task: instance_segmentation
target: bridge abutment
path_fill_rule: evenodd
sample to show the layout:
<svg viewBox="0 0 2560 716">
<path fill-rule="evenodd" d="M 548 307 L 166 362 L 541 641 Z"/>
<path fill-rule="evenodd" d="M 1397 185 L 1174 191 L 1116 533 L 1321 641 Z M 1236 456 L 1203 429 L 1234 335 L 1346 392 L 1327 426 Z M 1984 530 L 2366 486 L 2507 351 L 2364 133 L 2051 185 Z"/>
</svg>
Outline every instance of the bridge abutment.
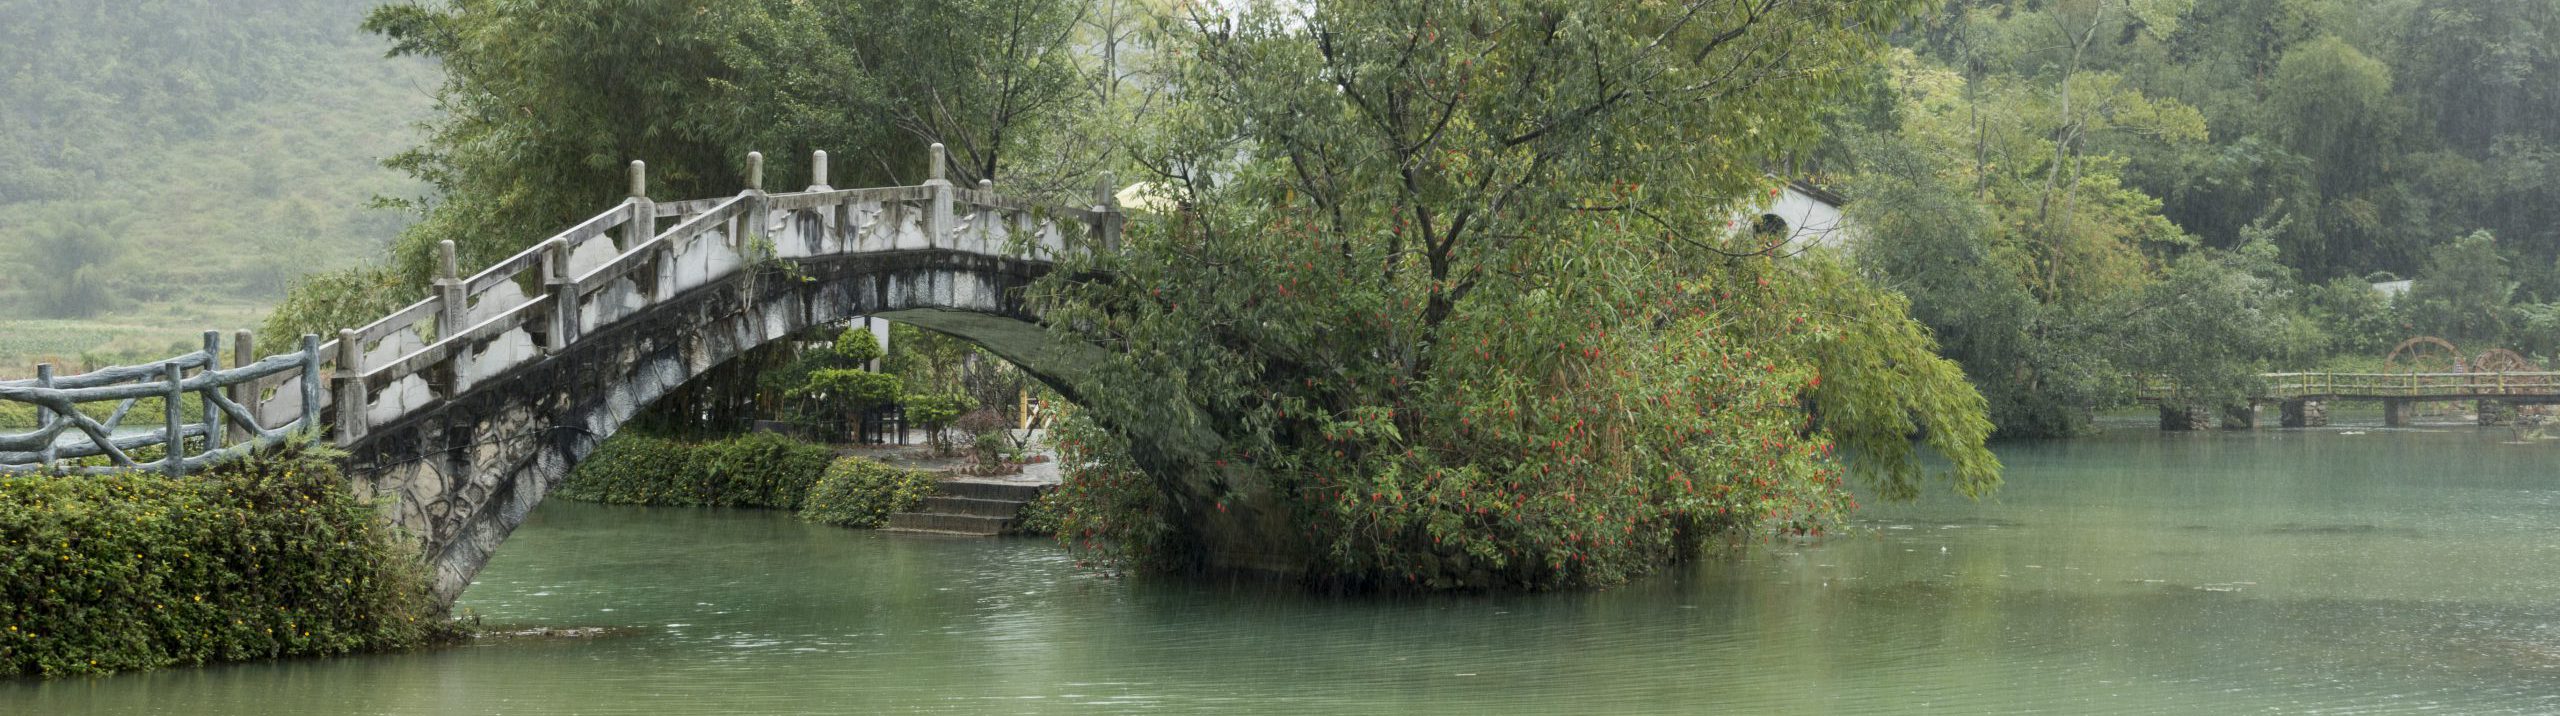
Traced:
<svg viewBox="0 0 2560 716">
<path fill-rule="evenodd" d="M 2222 430 L 2252 430 L 2258 426 L 2261 408 L 2257 402 L 2250 402 L 2227 405 L 2220 411 Z"/>
<path fill-rule="evenodd" d="M 2282 402 L 2280 412 L 2280 426 L 2287 428 L 2326 427 L 2330 424 L 2326 401 L 2313 399 L 2299 399 Z"/>
<path fill-rule="evenodd" d="M 2475 402 L 2476 421 L 2479 426 L 2507 426 L 2516 424 L 2521 411 L 2517 404 L 2509 401 L 2484 399 Z"/>
<path fill-rule="evenodd" d="M 2159 406 L 2160 428 L 2165 431 L 2181 432 L 2207 430 L 2213 425 L 2213 413 L 2206 408 L 2163 403 Z"/>
<path fill-rule="evenodd" d="M 2400 399 L 2384 399 L 2383 403 L 2384 423 L 2386 427 L 2406 427 L 2412 422 L 2416 412 L 2417 401 Z"/>
</svg>

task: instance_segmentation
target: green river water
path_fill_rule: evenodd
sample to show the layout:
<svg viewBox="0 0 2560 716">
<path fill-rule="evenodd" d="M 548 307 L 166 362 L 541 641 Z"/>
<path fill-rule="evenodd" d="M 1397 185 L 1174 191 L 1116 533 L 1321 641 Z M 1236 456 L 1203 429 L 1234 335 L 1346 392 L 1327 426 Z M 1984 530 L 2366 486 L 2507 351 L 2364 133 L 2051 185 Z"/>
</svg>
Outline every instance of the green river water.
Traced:
<svg viewBox="0 0 2560 716">
<path fill-rule="evenodd" d="M 492 624 L 631 627 L 603 638 L 498 640 L 416 653 L 0 684 L 0 714 L 1583 713 L 2161 713 L 2560 713 L 2560 444 L 2513 444 L 2509 429 L 2259 431 L 2244 434 L 2165 434 L 2127 422 L 2094 439 L 2004 445 L 2008 486 L 1978 505 L 1947 495 L 1865 511 L 1860 535 L 1768 545 L 1599 593 L 1342 600 L 1256 586 L 1094 576 L 1045 541 L 927 538 L 809 526 L 781 513 L 546 504 L 509 542 L 460 604 Z"/>
</svg>

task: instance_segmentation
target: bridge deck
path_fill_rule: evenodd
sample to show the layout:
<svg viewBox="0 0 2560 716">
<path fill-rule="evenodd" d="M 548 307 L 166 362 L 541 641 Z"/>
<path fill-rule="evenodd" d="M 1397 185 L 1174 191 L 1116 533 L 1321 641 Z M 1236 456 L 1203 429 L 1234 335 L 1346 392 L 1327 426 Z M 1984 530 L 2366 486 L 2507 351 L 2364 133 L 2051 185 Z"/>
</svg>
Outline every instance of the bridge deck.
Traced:
<svg viewBox="0 0 2560 716">
<path fill-rule="evenodd" d="M 2525 403 L 2560 402 L 2560 372 L 2388 373 L 2293 372 L 2261 374 L 2261 387 L 2251 394 L 2254 401 L 2283 401 L 2305 399 L 2388 400 L 2470 400 L 2491 399 Z M 2144 379 L 2137 390 L 2137 400 L 2155 403 L 2175 394 L 2174 384 L 2164 380 Z"/>
</svg>

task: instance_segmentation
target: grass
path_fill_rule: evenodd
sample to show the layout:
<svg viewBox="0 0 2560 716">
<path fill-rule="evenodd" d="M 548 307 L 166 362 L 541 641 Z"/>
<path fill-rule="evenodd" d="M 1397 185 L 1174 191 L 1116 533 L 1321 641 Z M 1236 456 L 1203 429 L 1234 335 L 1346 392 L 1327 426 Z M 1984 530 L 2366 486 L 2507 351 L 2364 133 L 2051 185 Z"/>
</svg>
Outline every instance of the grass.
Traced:
<svg viewBox="0 0 2560 716">
<path fill-rule="evenodd" d="M 58 374 L 74 374 L 101 367 L 145 363 L 200 348 L 203 330 L 221 330 L 227 351 L 233 329 L 255 326 L 268 307 L 245 298 L 219 302 L 175 301 L 140 303 L 120 312 L 84 319 L 0 318 L 0 380 L 33 377 L 35 363 L 55 363 Z"/>
</svg>

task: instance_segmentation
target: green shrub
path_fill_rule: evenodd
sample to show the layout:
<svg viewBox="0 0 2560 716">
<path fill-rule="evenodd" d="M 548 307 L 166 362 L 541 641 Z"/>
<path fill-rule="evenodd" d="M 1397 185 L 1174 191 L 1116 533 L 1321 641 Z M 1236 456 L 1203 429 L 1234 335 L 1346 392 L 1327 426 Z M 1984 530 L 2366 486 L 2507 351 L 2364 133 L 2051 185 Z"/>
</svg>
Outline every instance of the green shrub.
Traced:
<svg viewBox="0 0 2560 716">
<path fill-rule="evenodd" d="M 354 499 L 330 449 L 305 443 L 289 443 L 182 480 L 139 471 L 102 475 L 23 475 L 0 477 L 0 674 L 56 676 L 286 656 L 342 654 L 413 646 L 452 633 L 428 590 L 424 568 L 370 506 Z"/>
<path fill-rule="evenodd" d="M 1061 512 L 1063 508 L 1055 497 L 1058 493 L 1056 489 L 1043 490 L 1038 497 L 1024 505 L 1018 513 L 1016 522 L 1011 529 L 1014 534 L 1054 537 L 1059 534 L 1061 527 Z"/>
<path fill-rule="evenodd" d="M 825 469 L 833 454 L 827 448 L 768 432 L 697 444 L 627 433 L 613 436 L 574 469 L 555 494 L 566 499 L 622 504 L 796 508 Z"/>
<path fill-rule="evenodd" d="M 804 520 L 846 527 L 876 527 L 884 523 L 890 514 L 915 509 L 933 491 L 937 478 L 927 473 L 897 468 L 864 458 L 846 457 L 832 463 L 809 494 L 800 516 Z"/>
</svg>

